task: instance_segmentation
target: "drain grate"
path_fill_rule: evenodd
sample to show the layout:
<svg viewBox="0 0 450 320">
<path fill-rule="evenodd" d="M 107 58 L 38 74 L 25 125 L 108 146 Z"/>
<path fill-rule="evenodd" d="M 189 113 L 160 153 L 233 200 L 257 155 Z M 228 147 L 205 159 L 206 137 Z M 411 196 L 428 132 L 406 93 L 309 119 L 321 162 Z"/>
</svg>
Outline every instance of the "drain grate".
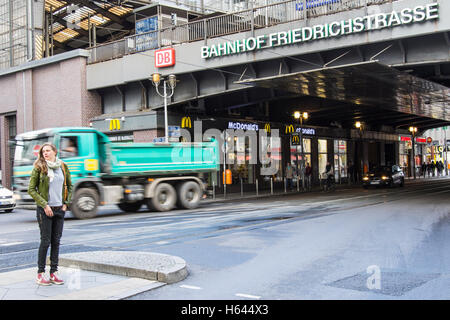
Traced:
<svg viewBox="0 0 450 320">
<path fill-rule="evenodd" d="M 371 276 L 371 274 L 363 272 L 326 284 L 326 285 L 339 288 L 370 292 L 393 296 L 401 296 L 411 290 L 423 285 L 429 281 L 434 279 L 440 276 L 440 274 L 420 274 L 401 271 L 383 270 L 380 272 L 379 283 L 379 288 L 372 288 L 375 287 L 367 284 L 368 280 Z"/>
</svg>

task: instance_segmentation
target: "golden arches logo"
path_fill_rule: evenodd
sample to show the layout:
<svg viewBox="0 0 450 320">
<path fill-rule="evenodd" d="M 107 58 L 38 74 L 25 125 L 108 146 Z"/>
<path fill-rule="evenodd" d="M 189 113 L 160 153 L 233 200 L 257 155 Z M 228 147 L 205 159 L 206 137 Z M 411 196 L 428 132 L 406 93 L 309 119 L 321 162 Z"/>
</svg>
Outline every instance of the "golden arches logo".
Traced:
<svg viewBox="0 0 450 320">
<path fill-rule="evenodd" d="M 191 122 L 191 118 L 189 117 L 183 117 L 181 123 L 181 127 L 184 128 L 191 128 L 192 126 Z"/>
<path fill-rule="evenodd" d="M 266 123 L 265 126 L 266 127 L 264 127 L 266 132 L 269 133 L 271 132 L 271 128 L 270 124 Z"/>
<path fill-rule="evenodd" d="M 112 119 L 110 120 L 109 129 L 110 131 L 115 130 L 120 130 L 121 128 L 121 124 L 119 119 Z"/>
<path fill-rule="evenodd" d="M 292 144 L 295 145 L 299 145 L 300 143 L 300 139 L 298 135 L 292 135 Z"/>
<path fill-rule="evenodd" d="M 285 130 L 286 134 L 288 133 L 292 133 L 294 132 L 294 128 L 293 125 L 286 125 L 286 129 Z"/>
</svg>

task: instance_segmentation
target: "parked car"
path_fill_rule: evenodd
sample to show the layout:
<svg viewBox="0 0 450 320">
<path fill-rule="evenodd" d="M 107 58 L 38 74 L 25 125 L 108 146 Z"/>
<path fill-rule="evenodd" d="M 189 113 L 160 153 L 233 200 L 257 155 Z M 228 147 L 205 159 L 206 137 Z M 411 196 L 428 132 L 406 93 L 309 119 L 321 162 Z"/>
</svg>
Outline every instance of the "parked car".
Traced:
<svg viewBox="0 0 450 320">
<path fill-rule="evenodd" d="M 14 195 L 12 191 L 2 186 L 0 186 L 0 211 L 11 212 L 13 211 L 16 206 L 16 199 L 15 201 Z"/>
<path fill-rule="evenodd" d="M 377 167 L 373 170 L 363 176 L 363 187 L 367 188 L 370 186 L 389 186 L 391 187 L 395 185 L 399 185 L 400 187 L 404 187 L 404 174 L 401 168 L 397 164 L 392 166 L 381 166 Z"/>
</svg>

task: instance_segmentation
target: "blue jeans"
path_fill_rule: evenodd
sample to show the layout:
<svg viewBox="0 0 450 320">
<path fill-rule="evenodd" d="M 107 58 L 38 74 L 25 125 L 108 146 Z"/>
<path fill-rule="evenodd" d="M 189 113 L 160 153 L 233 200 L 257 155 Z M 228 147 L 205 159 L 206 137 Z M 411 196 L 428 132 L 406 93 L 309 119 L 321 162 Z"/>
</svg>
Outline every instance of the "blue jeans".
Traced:
<svg viewBox="0 0 450 320">
<path fill-rule="evenodd" d="M 50 273 L 56 272 L 58 268 L 58 262 L 60 242 L 63 230 L 65 212 L 61 208 L 58 210 L 53 210 L 54 217 L 49 217 L 45 214 L 44 209 L 38 206 L 37 209 L 37 218 L 40 230 L 40 245 L 38 253 L 38 273 L 45 272 L 45 267 L 47 254 L 49 246 L 51 246 L 50 259 L 51 266 L 50 267 Z"/>
</svg>

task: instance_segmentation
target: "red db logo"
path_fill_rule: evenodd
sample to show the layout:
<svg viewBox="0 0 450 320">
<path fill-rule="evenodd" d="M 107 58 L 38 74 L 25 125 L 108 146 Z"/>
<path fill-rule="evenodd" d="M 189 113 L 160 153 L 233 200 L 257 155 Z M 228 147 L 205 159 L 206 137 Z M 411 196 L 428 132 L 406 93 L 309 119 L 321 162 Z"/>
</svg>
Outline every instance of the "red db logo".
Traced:
<svg viewBox="0 0 450 320">
<path fill-rule="evenodd" d="M 171 48 L 167 48 L 169 49 L 164 49 L 155 51 L 155 67 L 159 68 L 171 66 L 175 65 L 175 49 Z"/>
</svg>

